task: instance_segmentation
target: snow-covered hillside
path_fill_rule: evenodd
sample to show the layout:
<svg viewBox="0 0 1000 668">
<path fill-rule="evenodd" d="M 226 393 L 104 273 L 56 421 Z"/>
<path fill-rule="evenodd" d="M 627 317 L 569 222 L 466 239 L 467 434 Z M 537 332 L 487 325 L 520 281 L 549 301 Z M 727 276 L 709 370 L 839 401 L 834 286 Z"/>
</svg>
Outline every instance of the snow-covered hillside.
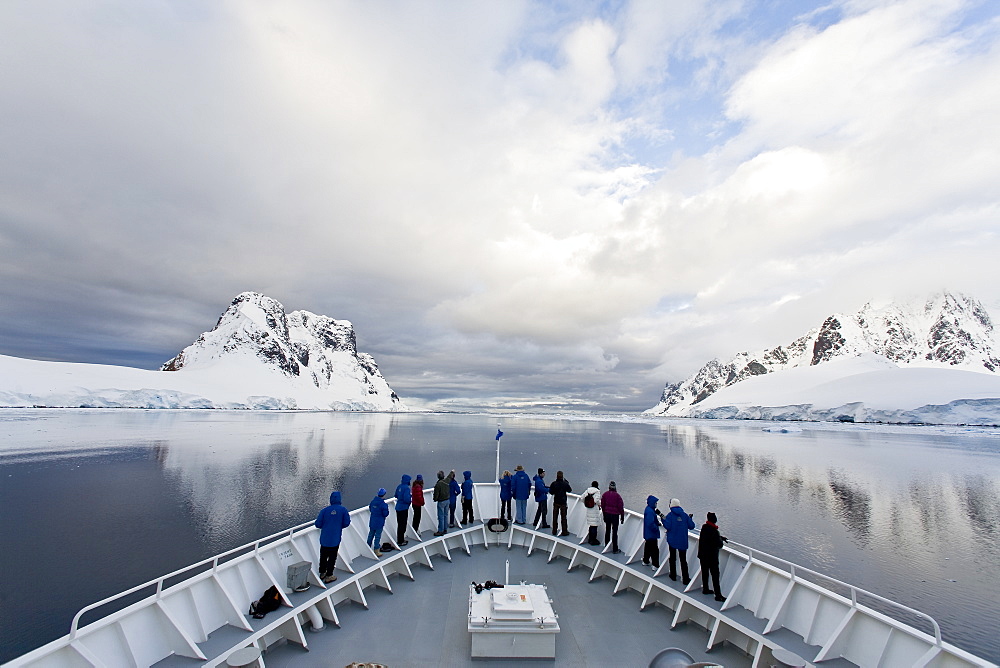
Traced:
<svg viewBox="0 0 1000 668">
<path fill-rule="evenodd" d="M 228 408 L 398 411 L 406 410 L 379 371 L 372 356 L 358 352 L 352 323 L 300 311 L 286 315 L 280 302 L 255 292 L 244 292 L 235 299 L 212 330 L 205 333 L 157 371 L 102 365 L 38 361 L 0 356 L 0 406 L 121 407 L 152 408 Z"/>
<path fill-rule="evenodd" d="M 1000 424 L 1000 362 L 991 317 L 977 300 L 961 295 L 942 293 L 927 300 L 878 307 L 868 304 L 854 315 L 831 315 L 823 324 L 787 345 L 754 353 L 739 353 L 726 363 L 714 359 L 682 382 L 667 385 L 658 405 L 645 414 L 714 418 L 786 419 L 953 424 Z"/>
</svg>

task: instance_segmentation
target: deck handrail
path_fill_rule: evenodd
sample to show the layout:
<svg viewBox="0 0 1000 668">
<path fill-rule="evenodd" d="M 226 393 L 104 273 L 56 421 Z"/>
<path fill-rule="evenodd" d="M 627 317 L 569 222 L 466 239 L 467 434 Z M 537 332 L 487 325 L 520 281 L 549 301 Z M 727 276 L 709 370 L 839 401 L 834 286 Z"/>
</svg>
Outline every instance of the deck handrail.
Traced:
<svg viewBox="0 0 1000 668">
<path fill-rule="evenodd" d="M 149 587 L 155 585 L 157 599 L 162 595 L 164 581 L 179 575 L 211 563 L 213 574 L 217 569 L 220 561 L 228 556 L 245 551 L 249 552 L 251 548 L 256 553 L 261 545 L 278 539 L 286 535 L 291 536 L 297 531 L 313 525 L 312 520 L 292 527 L 229 550 L 161 576 L 86 606 L 76 613 L 72 621 L 69 636 L 70 640 L 75 638 L 79 628 L 79 620 L 85 613 Z"/>
<path fill-rule="evenodd" d="M 74 639 L 79 629 L 79 620 L 85 613 L 146 588 L 155 585 L 158 599 L 162 593 L 164 581 L 181 574 L 201 567 L 211 563 L 213 573 L 217 570 L 220 560 L 234 554 L 252 550 L 256 553 L 262 545 L 286 536 L 291 537 L 298 531 L 312 527 L 314 521 L 307 521 L 187 566 L 86 606 L 76 613 L 73 619 L 69 635 L 70 640 Z M 848 583 L 740 543 L 729 540 L 723 548 L 747 558 L 749 562 L 753 562 L 756 554 L 758 559 L 773 560 L 788 567 L 792 580 L 796 580 L 796 570 L 801 571 L 849 589 L 852 608 L 858 608 L 857 596 L 859 592 L 905 612 L 929 620 L 934 630 L 935 644 L 940 647 L 943 643 L 940 627 L 936 620 L 928 614 Z M 499 489 L 498 482 L 475 483 L 475 488 Z M 626 508 L 626 514 L 642 519 L 643 513 Z M 351 516 L 368 511 L 367 507 L 361 507 L 350 512 Z M 582 494 L 570 493 L 567 496 L 582 500 Z M 433 493 L 432 486 L 424 490 L 425 497 Z M 700 538 L 700 531 L 696 529 L 688 532 Z M 746 550 L 745 555 L 730 546 L 737 546 Z M 395 502 L 393 497 L 389 502 Z"/>
<path fill-rule="evenodd" d="M 937 621 L 929 614 L 884 597 L 867 590 L 781 558 L 743 544 L 729 540 L 724 547 L 737 554 L 741 553 L 729 546 L 737 546 L 746 550 L 747 554 L 745 555 L 749 562 L 754 562 L 754 555 L 778 562 L 788 567 L 792 580 L 796 580 L 796 570 L 801 571 L 835 584 L 843 586 L 849 589 L 852 609 L 858 607 L 857 594 L 862 594 L 895 607 L 903 611 L 925 619 L 931 623 L 934 631 L 935 644 L 940 647 L 943 643 L 940 627 Z"/>
</svg>

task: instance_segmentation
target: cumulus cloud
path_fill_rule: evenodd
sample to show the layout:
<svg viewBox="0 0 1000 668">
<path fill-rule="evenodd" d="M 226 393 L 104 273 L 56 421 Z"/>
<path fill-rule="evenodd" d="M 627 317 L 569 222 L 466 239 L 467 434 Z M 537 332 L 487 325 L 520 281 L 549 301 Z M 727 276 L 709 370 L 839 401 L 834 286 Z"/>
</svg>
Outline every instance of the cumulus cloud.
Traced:
<svg viewBox="0 0 1000 668">
<path fill-rule="evenodd" d="M 802 5 L 786 16 L 758 2 L 628 2 L 620 6 L 517 3 L 234 3 L 184 5 L 82 4 L 52 0 L 0 6 L 0 254 L 3 354 L 155 367 L 208 328 L 235 293 L 259 289 L 287 305 L 354 321 L 362 348 L 374 353 L 390 383 L 412 404 L 455 407 L 543 404 L 623 410 L 652 406 L 665 380 L 676 380 L 714 356 L 786 342 L 835 310 L 853 310 L 871 298 L 948 288 L 1000 303 L 996 265 L 1000 96 L 990 82 L 1000 79 L 1000 18 L 991 4 L 953 0 L 904 0 Z"/>
</svg>

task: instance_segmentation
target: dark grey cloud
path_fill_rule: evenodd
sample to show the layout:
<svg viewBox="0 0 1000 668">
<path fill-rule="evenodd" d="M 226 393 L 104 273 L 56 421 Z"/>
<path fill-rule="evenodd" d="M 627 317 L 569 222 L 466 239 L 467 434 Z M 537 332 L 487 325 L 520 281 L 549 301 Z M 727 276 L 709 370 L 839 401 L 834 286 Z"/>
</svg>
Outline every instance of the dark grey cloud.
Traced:
<svg viewBox="0 0 1000 668">
<path fill-rule="evenodd" d="M 948 288 L 1000 304 L 997 227 L 1000 138 L 993 127 L 1000 108 L 997 9 L 905 0 L 870 7 L 849 3 L 803 5 L 800 15 L 776 15 L 762 2 L 552 6 L 544 3 L 372 5 L 368 3 L 102 4 L 48 1 L 0 5 L 0 354 L 155 368 L 210 327 L 236 293 L 255 289 L 286 305 L 353 321 L 361 348 L 375 355 L 390 383 L 416 406 L 635 409 L 653 405 L 664 382 L 680 378 L 715 356 L 788 342 L 834 311 L 852 311 L 870 299 Z"/>
</svg>

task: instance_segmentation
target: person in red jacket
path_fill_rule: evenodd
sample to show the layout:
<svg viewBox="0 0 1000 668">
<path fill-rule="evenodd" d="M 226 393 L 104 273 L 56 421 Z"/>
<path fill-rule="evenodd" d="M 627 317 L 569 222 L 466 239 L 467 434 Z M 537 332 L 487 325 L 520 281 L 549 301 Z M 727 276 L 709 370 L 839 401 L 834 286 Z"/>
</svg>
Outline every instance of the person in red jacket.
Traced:
<svg viewBox="0 0 1000 668">
<path fill-rule="evenodd" d="M 421 474 L 418 474 L 411 487 L 411 500 L 413 511 L 412 527 L 419 535 L 420 531 L 419 527 L 422 511 L 425 501 L 423 491 L 423 478 Z"/>
<path fill-rule="evenodd" d="M 606 492 L 601 495 L 601 506 L 603 513 L 605 528 L 604 546 L 608 545 L 609 539 L 612 544 L 612 554 L 621 554 L 618 544 L 618 525 L 625 520 L 624 503 L 616 488 L 616 483 L 611 481 Z"/>
</svg>

